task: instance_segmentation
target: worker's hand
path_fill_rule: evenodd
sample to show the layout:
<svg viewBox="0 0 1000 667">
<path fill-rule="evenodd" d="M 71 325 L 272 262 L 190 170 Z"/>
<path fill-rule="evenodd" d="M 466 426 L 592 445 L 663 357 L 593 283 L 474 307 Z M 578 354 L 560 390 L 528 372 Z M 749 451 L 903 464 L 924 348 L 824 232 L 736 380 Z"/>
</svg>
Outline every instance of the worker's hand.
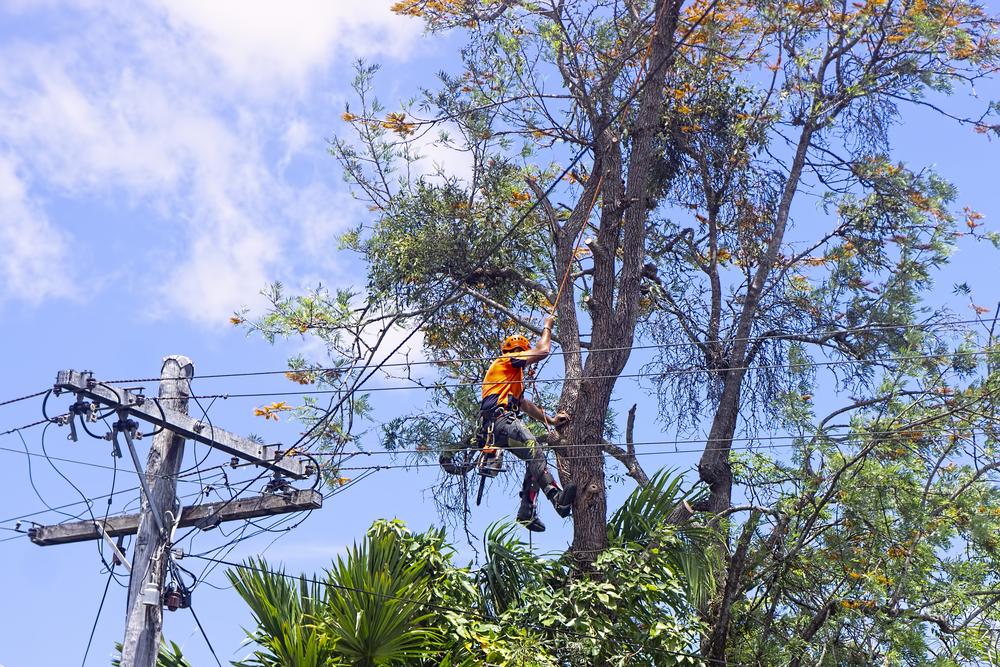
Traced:
<svg viewBox="0 0 1000 667">
<path fill-rule="evenodd" d="M 559 411 L 554 418 L 549 419 L 549 424 L 558 428 L 566 424 L 570 419 L 569 415 L 564 411 Z"/>
<path fill-rule="evenodd" d="M 550 314 L 545 317 L 543 324 L 543 329 L 546 328 L 551 331 L 554 325 L 555 319 L 554 314 Z"/>
</svg>

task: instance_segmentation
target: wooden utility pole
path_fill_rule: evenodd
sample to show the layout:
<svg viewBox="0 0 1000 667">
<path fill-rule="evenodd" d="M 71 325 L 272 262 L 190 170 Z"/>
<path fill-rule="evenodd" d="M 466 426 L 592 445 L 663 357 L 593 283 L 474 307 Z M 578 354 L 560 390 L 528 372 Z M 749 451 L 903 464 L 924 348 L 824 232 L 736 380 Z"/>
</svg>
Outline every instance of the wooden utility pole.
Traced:
<svg viewBox="0 0 1000 667">
<path fill-rule="evenodd" d="M 209 531 L 222 522 L 322 508 L 323 495 L 314 488 L 301 490 L 291 487 L 283 477 L 304 480 L 320 473 L 314 465 L 280 444 L 265 445 L 187 416 L 193 365 L 189 358 L 178 355 L 163 359 L 158 401 L 151 401 L 139 392 L 96 381 L 90 372 L 59 370 L 54 389 L 55 394 L 70 393 L 77 397 L 68 414 L 50 421 L 71 427 L 70 439 L 77 441 L 74 419 L 96 421 L 98 410 L 112 409 L 120 418 L 106 438 L 115 442 L 115 456 L 123 456 L 118 436 L 123 434 L 142 486 L 140 514 L 48 526 L 35 526 L 29 530 L 29 539 L 41 546 L 105 539 L 118 552 L 111 538 L 137 534 L 129 587 L 126 628 L 121 663 L 122 667 L 155 667 L 161 639 L 164 588 L 174 528 L 190 526 Z M 231 456 L 234 468 L 239 460 L 273 472 L 274 478 L 265 491 L 257 496 L 180 508 L 175 496 L 185 439 L 200 442 Z M 138 439 L 138 424 L 133 417 L 161 429 L 154 437 L 144 474 L 132 439 Z"/>
<path fill-rule="evenodd" d="M 250 519 L 288 513 L 322 509 L 322 493 L 314 489 L 290 489 L 280 494 L 261 495 L 184 507 L 178 528 L 195 527 L 205 529 L 214 528 L 218 523 Z M 136 534 L 142 517 L 136 513 L 122 516 L 113 516 L 97 521 L 89 520 L 46 526 L 34 526 L 29 531 L 29 538 L 35 545 L 46 546 L 98 540 L 106 535 L 107 539 Z"/>
<path fill-rule="evenodd" d="M 154 438 L 148 457 L 145 476 L 151 497 L 147 498 L 143 493 L 142 514 L 138 528 L 129 587 L 126 626 L 120 667 L 155 667 L 161 638 L 163 609 L 161 601 L 168 557 L 166 545 L 179 508 L 175 505 L 177 478 L 183 456 L 184 439 L 164 427 Z M 194 370 L 192 361 L 185 356 L 175 355 L 165 358 L 162 365 L 159 391 L 160 405 L 187 414 L 190 383 Z M 145 598 L 143 594 L 147 587 L 155 589 L 155 602 L 150 604 L 154 592 Z"/>
</svg>

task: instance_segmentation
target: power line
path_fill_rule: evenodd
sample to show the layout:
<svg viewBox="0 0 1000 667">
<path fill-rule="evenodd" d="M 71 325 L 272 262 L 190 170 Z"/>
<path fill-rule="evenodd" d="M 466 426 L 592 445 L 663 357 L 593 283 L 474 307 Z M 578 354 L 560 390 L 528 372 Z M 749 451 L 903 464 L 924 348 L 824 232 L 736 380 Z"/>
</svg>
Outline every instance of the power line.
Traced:
<svg viewBox="0 0 1000 667">
<path fill-rule="evenodd" d="M 922 360 L 985 356 L 991 353 L 987 350 L 901 356 L 882 360 L 849 359 L 820 362 L 773 364 L 763 364 L 751 366 L 710 369 L 699 368 L 667 370 L 660 372 L 644 372 L 625 374 L 573 377 L 572 381 L 619 379 L 661 378 L 702 374 L 717 374 L 727 371 L 762 371 L 801 368 L 805 369 L 844 366 L 845 365 L 871 365 Z M 269 392 L 210 394 L 190 397 L 197 399 L 262 398 L 292 396 L 328 395 L 343 393 L 343 387 L 337 389 Z M 432 386 L 418 384 L 366 388 L 364 392 L 413 391 L 431 389 L 451 389 L 482 386 L 481 380 L 466 382 L 436 383 Z M 546 384 L 555 384 L 568 381 L 564 376 L 559 378 L 533 378 L 532 382 Z"/>
<path fill-rule="evenodd" d="M 632 443 L 633 447 L 643 447 L 659 445 L 674 445 L 674 451 L 667 450 L 656 452 L 643 451 L 635 452 L 635 456 L 665 455 L 698 453 L 703 449 L 693 449 L 683 450 L 677 449 L 678 445 L 700 443 L 711 444 L 705 438 L 691 439 L 659 440 Z M 868 432 L 848 434 L 840 437 L 855 437 L 880 438 L 889 442 L 898 441 L 909 441 L 913 439 L 911 435 L 901 434 L 895 431 L 868 431 Z M 358 467 L 338 466 L 338 470 L 378 471 L 384 469 L 393 469 L 417 467 L 432 467 L 440 464 L 415 462 L 406 464 L 390 464 Z M 773 436 L 768 437 L 769 444 L 741 446 L 731 446 L 733 450 L 746 450 L 750 451 L 764 447 L 770 448 L 794 446 L 795 443 L 775 443 L 774 440 L 794 440 L 809 436 L 797 435 Z M 44 458 L 116 471 L 116 468 L 58 457 L 4 448 L 0 450 L 33 456 L 40 456 Z M 396 450 L 394 451 L 370 451 L 345 454 L 349 457 L 361 454 L 374 455 L 424 454 L 428 452 L 420 450 Z M 253 484 L 263 478 L 268 472 L 264 471 L 249 482 L 228 501 L 231 502 L 237 498 Z M 580 443 L 576 448 L 603 448 L 611 444 L 620 447 L 620 443 Z M 743 437 L 745 438 L 719 439 L 722 443 L 762 441 L 760 437 Z M 343 452 L 334 453 L 314 452 L 313 456 L 346 456 Z M 329 495 L 334 495 L 344 490 L 344 488 L 337 488 Z M 73 503 L 60 507 L 68 507 L 81 503 Z M 57 511 L 54 507 L 49 511 Z M 204 480 L 201 483 L 204 489 Z"/>
<path fill-rule="evenodd" d="M 77 501 L 72 503 L 68 503 L 64 505 L 57 506 L 51 510 L 42 510 L 4 520 L 0 520 L 0 524 L 15 521 L 22 521 L 30 517 L 45 513 L 49 511 L 53 511 L 73 507 L 87 501 Z M 89 500 L 98 500 L 107 498 L 112 494 L 106 494 L 101 496 L 95 496 Z M 142 487 L 134 487 L 121 492 L 119 493 L 130 493 L 138 490 Z"/>
<path fill-rule="evenodd" d="M 36 426 L 50 422 L 52 420 L 44 419 L 18 428 L 13 429 L 0 433 L 0 436 L 9 435 L 18 432 L 23 431 Z"/>
<path fill-rule="evenodd" d="M 30 454 L 26 460 L 28 467 L 28 476 L 29 482 L 38 499 L 51 511 L 55 511 L 42 496 L 40 492 L 35 484 Z M 18 434 L 24 447 L 24 453 L 29 454 L 28 445 L 19 431 Z M 82 513 L 74 516 L 61 511 L 58 513 L 78 520 Z M 89 502 L 86 507 L 89 509 Z M 17 450 L 8 450 L 12 452 Z M 43 455 L 44 459 L 48 457 Z M 83 500 L 86 500 L 85 495 Z"/>
<path fill-rule="evenodd" d="M 92 642 L 103 608 L 111 581 L 114 577 L 113 566 L 109 575 L 99 607 L 86 648 L 81 665 L 81 667 L 85 667 L 86 661 Z"/>
<path fill-rule="evenodd" d="M 981 320 L 972 319 L 947 322 L 939 322 L 879 325 L 862 329 L 847 329 L 840 331 L 824 331 L 809 333 L 787 333 L 741 338 L 725 338 L 715 341 L 666 343 L 587 349 L 582 351 L 587 354 L 628 350 L 633 351 L 695 347 L 707 344 L 729 345 L 739 341 L 770 340 L 778 341 L 787 340 L 795 340 L 804 336 L 827 336 L 838 333 L 861 333 L 940 328 L 953 328 L 965 324 L 982 324 Z M 288 368 L 279 370 L 258 371 L 196 375 L 192 379 L 215 379 L 275 375 L 284 375 L 296 373 L 346 373 L 347 369 L 335 367 L 318 367 L 316 368 Z M 442 360 L 426 360 L 382 364 L 381 368 L 408 368 L 427 365 L 438 365 Z M 470 363 L 494 360 L 495 355 L 448 359 L 449 363 Z M 122 384 L 152 382 L 158 382 L 159 378 L 101 381 L 105 384 Z M 234 394 L 201 396 L 201 398 L 221 398 L 239 396 Z M 571 353 L 562 350 L 550 352 L 551 358 Z M 928 356 L 948 356 L 946 355 L 924 355 Z"/>
<path fill-rule="evenodd" d="M 33 517 L 53 511 L 55 511 L 87 503 L 88 501 L 84 500 L 55 507 L 55 508 L 37 511 L 17 516 L 4 520 L 0 520 L 0 523 L 6 523 L 22 521 L 26 520 L 35 525 L 42 525 L 30 520 L 29 517 Z M 131 493 L 137 491 L 141 488 L 137 486 L 119 492 L 119 494 Z M 183 499 L 195 498 L 202 494 L 199 492 L 182 496 Z M 108 497 L 112 494 L 105 494 L 105 495 L 92 497 L 89 501 L 100 500 Z M 19 537 L 27 536 L 27 531 L 22 531 L 16 531 L 22 534 Z M 7 530 L 16 530 L 10 528 L 0 527 L 0 529 Z M 6 541 L 10 539 L 16 539 L 12 537 L 1 541 Z M 76 517 L 83 515 L 81 514 Z"/>
<path fill-rule="evenodd" d="M 192 605 L 189 605 L 189 608 L 195 621 L 213 656 L 220 667 L 222 667 L 222 664 L 217 655 L 195 612 Z"/>
<path fill-rule="evenodd" d="M 63 457 L 54 456 L 36 453 L 37 452 L 23 451 L 4 447 L 0 447 L 0 451 L 15 453 L 20 454 L 24 454 L 30 457 L 37 457 L 49 459 L 56 461 L 105 470 L 116 471 L 115 467 L 88 462 L 70 459 Z M 197 484 L 199 482 L 192 480 L 177 479 L 180 481 Z M 165 478 L 165 475 L 153 476 L 154 477 Z"/>
<path fill-rule="evenodd" d="M 49 391 L 48 389 L 42 391 L 15 399 L 0 402 L 0 406 L 2 406 L 22 401 L 39 396 L 43 395 Z"/>
<path fill-rule="evenodd" d="M 606 441 L 566 445 L 563 447 L 582 448 L 601 448 L 609 446 L 623 447 L 630 445 L 637 447 L 653 445 L 679 445 L 748 442 L 771 442 L 785 440 L 802 440 L 819 437 L 831 441 L 838 441 L 863 438 L 876 439 L 888 442 L 899 440 L 905 441 L 916 440 L 935 434 L 943 435 L 957 430 L 961 433 L 991 435 L 985 427 L 966 427 L 954 428 L 923 424 L 904 431 L 898 429 L 888 430 L 853 430 L 847 433 L 834 434 L 824 431 L 815 433 L 757 436 L 745 436 L 726 438 L 691 438 L 667 440 L 650 440 L 630 443 Z M 350 456 L 395 456 L 401 454 L 411 454 L 424 455 L 437 452 L 419 449 L 408 449 L 378 450 L 352 452 Z M 309 452 L 313 457 L 342 456 L 343 452 Z M 474 447 L 446 450 L 458 452 Z M 363 468 L 345 468 L 338 466 L 339 469 L 365 469 Z M 848 428 L 847 425 L 829 428 Z"/>
<path fill-rule="evenodd" d="M 703 453 L 713 441 L 706 439 L 689 439 L 687 440 L 667 440 L 632 443 L 632 447 L 640 447 L 662 445 L 673 445 L 675 450 L 647 451 L 636 451 L 628 455 L 636 457 Z M 776 443 L 775 440 L 804 440 L 811 436 L 772 436 L 765 439 L 752 437 L 725 439 L 716 439 L 719 443 L 738 442 L 758 442 L 760 445 L 730 446 L 724 448 L 736 451 L 756 451 L 762 449 L 788 448 L 806 445 L 797 442 Z M 921 436 L 893 431 L 855 432 L 842 437 L 877 439 L 887 444 L 905 443 L 921 439 Z M 439 466 L 439 462 L 414 462 L 402 464 L 381 464 L 369 466 L 337 466 L 337 471 L 375 471 Z M 395 450 L 366 452 L 371 455 L 388 455 L 393 456 L 401 454 L 429 455 L 428 450 Z M 585 443 L 569 447 L 580 449 L 603 449 L 610 445 L 622 449 L 627 443 Z M 677 445 L 705 443 L 707 447 L 696 449 L 676 449 Z M 582 459 L 589 458 L 593 455 L 568 455 L 560 455 L 562 460 Z M 965 429 L 964 432 L 974 436 L 977 432 L 988 435 L 985 428 Z M 923 432 L 926 438 L 926 433 L 935 429 L 931 427 L 924 427 Z M 324 456 L 323 452 L 315 452 L 314 456 Z M 607 457 L 615 458 L 611 453 L 603 452 Z M 874 456 L 882 452 L 873 452 Z M 464 450 L 453 450 L 457 453 Z"/>
</svg>

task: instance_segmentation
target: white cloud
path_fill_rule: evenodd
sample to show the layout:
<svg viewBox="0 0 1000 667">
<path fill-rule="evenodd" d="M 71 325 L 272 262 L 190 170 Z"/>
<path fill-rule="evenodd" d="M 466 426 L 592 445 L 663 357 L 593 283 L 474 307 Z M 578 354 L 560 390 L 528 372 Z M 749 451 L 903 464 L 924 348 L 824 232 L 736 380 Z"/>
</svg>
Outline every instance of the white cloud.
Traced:
<svg viewBox="0 0 1000 667">
<path fill-rule="evenodd" d="M 279 79 L 299 87 L 313 70 L 327 66 L 338 52 L 348 57 L 401 56 L 412 46 L 421 29 L 419 21 L 393 15 L 388 9 L 390 2 L 352 2 L 348 0 L 296 0 L 277 3 L 270 0 L 146 0 L 153 6 L 166 13 L 171 26 L 180 33 L 190 34 L 222 63 L 230 76 L 258 88 Z"/>
<path fill-rule="evenodd" d="M 422 157 L 413 167 L 414 174 L 431 177 L 435 176 L 440 168 L 446 176 L 464 179 L 467 183 L 472 181 L 474 164 L 472 152 L 459 150 L 449 145 L 440 142 L 436 134 L 419 143 L 417 151 Z M 448 131 L 457 144 L 461 137 L 457 130 L 446 125 L 440 129 Z"/>
<path fill-rule="evenodd" d="M 65 234 L 53 228 L 36 206 L 32 205 L 26 195 L 27 186 L 18 175 L 14 160 L 8 156 L 0 156 L 0 257 L 0 296 L 14 297 L 35 304 L 48 297 L 67 295 L 70 290 L 70 278 L 73 274 L 73 264 L 69 261 L 68 240 Z"/>
<path fill-rule="evenodd" d="M 155 236 L 161 245 L 147 252 L 145 279 L 167 297 L 168 308 L 200 322 L 224 324 L 227 314 L 279 273 L 318 274 L 333 265 L 334 234 L 349 222 L 345 214 L 352 209 L 324 181 L 337 180 L 335 167 L 322 171 L 309 167 L 324 157 L 319 127 L 332 119 L 328 92 L 320 97 L 312 89 L 329 78 L 333 66 L 357 57 L 405 55 L 420 33 L 420 22 L 391 15 L 388 0 L 365 3 L 318 0 L 292 2 L 161 0 L 48 0 L 35 3 L 11 2 L 0 13 L 44 23 L 47 16 L 60 17 L 34 41 L 20 37 L 0 43 L 0 147 L 12 156 L 0 169 L 4 221 L 0 222 L 0 239 L 19 235 L 7 244 L 9 259 L 1 269 L 0 295 L 36 300 L 67 291 L 48 268 L 64 253 L 67 221 L 51 218 L 41 191 L 69 200 L 78 197 L 155 211 L 161 220 L 139 220 L 127 230 L 133 236 L 167 224 L 173 233 Z M 71 224 L 99 227 L 108 223 L 92 219 Z M 99 228 L 85 231 L 119 234 L 124 230 Z M 305 158 L 307 167 L 286 175 Z M 88 263 L 109 265 L 96 256 Z"/>
<path fill-rule="evenodd" d="M 308 121 L 298 118 L 289 122 L 283 134 L 283 141 L 285 145 L 285 153 L 279 161 L 277 167 L 282 171 L 289 165 L 293 157 L 311 144 L 316 141 L 318 134 Z"/>
</svg>

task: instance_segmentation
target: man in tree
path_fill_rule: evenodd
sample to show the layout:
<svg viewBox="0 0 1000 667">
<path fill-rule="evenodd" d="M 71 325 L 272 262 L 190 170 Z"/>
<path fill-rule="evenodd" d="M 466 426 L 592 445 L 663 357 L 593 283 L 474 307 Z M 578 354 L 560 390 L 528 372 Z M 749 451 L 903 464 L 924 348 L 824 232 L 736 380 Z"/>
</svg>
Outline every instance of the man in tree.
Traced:
<svg viewBox="0 0 1000 667">
<path fill-rule="evenodd" d="M 570 418 L 562 410 L 553 418 L 548 418 L 543 410 L 524 397 L 523 371 L 526 366 L 537 363 L 547 357 L 550 351 L 551 333 L 555 317 L 550 314 L 544 320 L 542 333 L 534 349 L 523 335 L 509 335 L 502 344 L 502 355 L 491 364 L 484 379 L 480 413 L 483 433 L 492 426 L 495 445 L 509 450 L 516 456 L 526 462 L 526 473 L 520 494 L 521 500 L 516 519 L 530 531 L 541 532 L 546 528 L 536 515 L 535 501 L 539 488 L 554 506 L 560 517 L 569 517 L 576 494 L 576 485 L 571 484 L 561 491 L 547 469 L 545 456 L 532 434 L 518 418 L 521 411 L 548 426 L 563 426 Z"/>
</svg>

